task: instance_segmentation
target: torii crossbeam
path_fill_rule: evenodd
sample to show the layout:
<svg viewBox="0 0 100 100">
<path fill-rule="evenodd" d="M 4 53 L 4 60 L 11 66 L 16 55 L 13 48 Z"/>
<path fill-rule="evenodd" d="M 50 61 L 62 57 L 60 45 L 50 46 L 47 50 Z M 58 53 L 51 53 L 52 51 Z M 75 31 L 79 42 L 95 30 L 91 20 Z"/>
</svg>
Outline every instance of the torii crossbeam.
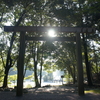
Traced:
<svg viewBox="0 0 100 100">
<path fill-rule="evenodd" d="M 53 27 L 47 26 L 49 27 L 41 26 L 4 26 L 4 31 L 9 32 L 20 32 L 20 48 L 19 53 L 18 66 L 17 64 L 18 70 L 17 84 L 17 88 L 16 95 L 18 96 L 22 96 L 23 94 L 23 74 L 24 62 L 25 46 L 25 41 L 33 40 L 34 41 L 39 41 L 37 40 L 45 41 L 49 39 L 46 37 L 26 37 L 25 32 L 46 32 L 51 29 L 52 29 L 58 32 L 74 33 L 76 33 L 76 37 L 69 38 L 67 37 L 56 37 L 52 39 L 49 40 L 56 41 L 76 41 L 77 58 L 77 63 L 78 79 L 78 94 L 80 95 L 84 95 L 84 89 L 83 76 L 83 72 L 82 59 L 81 44 L 80 33 L 94 33 L 95 31 L 95 29 L 91 28 L 83 28 L 79 27 L 81 28 L 71 27 Z"/>
<path fill-rule="evenodd" d="M 75 27 L 58 27 L 44 26 L 4 26 L 4 30 L 7 32 L 23 32 L 21 31 L 26 32 L 46 32 L 51 29 L 52 29 L 58 32 L 62 32 L 73 33 L 91 33 L 95 31 L 95 29 L 93 28 L 89 28 Z"/>
</svg>

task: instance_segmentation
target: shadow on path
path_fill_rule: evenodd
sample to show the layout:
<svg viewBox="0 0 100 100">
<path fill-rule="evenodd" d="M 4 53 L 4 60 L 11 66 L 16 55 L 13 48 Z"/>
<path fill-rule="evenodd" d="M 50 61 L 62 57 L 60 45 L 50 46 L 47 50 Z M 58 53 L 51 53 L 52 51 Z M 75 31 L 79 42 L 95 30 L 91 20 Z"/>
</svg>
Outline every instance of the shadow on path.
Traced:
<svg viewBox="0 0 100 100">
<path fill-rule="evenodd" d="M 24 96 L 20 97 L 16 97 L 16 93 L 14 92 L 0 92 L 0 100 L 100 100 L 100 95 L 98 94 L 86 94 L 83 96 L 79 96 L 77 92 L 77 88 L 67 87 L 45 87 L 43 88 L 38 88 L 28 89 L 28 93 L 22 95 Z"/>
</svg>

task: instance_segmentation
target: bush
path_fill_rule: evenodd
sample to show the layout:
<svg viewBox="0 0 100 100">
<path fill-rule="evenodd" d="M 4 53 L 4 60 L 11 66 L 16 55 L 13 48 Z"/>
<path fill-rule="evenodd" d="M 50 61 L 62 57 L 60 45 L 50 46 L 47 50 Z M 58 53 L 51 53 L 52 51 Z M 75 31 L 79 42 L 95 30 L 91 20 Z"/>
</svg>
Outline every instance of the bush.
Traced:
<svg viewBox="0 0 100 100">
<path fill-rule="evenodd" d="M 27 88 L 31 88 L 33 87 L 29 84 L 25 87 Z"/>
</svg>

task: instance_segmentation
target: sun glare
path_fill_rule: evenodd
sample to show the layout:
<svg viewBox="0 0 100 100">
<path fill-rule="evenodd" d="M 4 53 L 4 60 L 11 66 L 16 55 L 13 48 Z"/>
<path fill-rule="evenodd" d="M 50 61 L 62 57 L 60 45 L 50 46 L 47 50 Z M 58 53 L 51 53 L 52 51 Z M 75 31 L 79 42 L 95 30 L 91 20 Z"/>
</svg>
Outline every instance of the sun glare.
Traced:
<svg viewBox="0 0 100 100">
<path fill-rule="evenodd" d="M 48 34 L 50 37 L 55 37 L 56 35 L 55 36 L 55 31 L 54 30 L 50 30 L 49 29 Z"/>
</svg>

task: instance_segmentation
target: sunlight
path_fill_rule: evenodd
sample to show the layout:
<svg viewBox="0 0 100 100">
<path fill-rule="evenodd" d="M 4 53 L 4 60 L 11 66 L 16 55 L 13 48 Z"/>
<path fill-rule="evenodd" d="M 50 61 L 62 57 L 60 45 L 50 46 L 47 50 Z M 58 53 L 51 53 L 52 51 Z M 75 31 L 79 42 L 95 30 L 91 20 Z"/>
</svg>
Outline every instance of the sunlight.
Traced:
<svg viewBox="0 0 100 100">
<path fill-rule="evenodd" d="M 48 31 L 48 35 L 51 37 L 55 37 L 56 35 L 55 36 L 55 31 L 51 29 L 51 30 Z"/>
</svg>

